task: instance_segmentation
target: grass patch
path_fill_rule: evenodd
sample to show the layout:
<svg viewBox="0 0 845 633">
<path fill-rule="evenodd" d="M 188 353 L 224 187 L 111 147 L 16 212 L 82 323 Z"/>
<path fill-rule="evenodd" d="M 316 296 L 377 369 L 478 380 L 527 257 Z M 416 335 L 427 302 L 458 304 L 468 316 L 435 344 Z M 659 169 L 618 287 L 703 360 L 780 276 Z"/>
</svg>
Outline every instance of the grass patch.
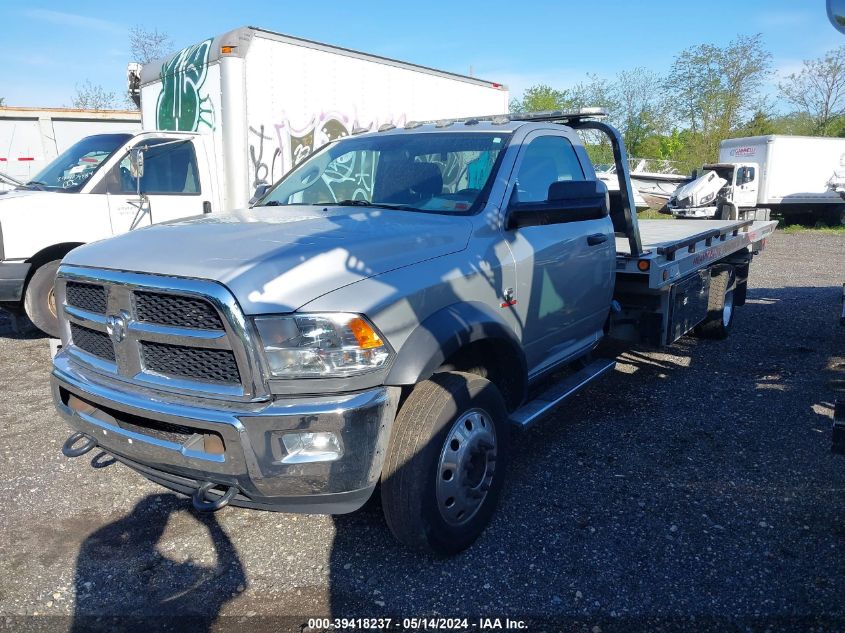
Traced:
<svg viewBox="0 0 845 633">
<path fill-rule="evenodd" d="M 637 214 L 638 219 L 643 220 L 649 220 L 656 219 L 660 220 L 671 219 L 674 217 L 672 215 L 662 214 L 657 210 L 649 208 L 639 212 Z"/>
<path fill-rule="evenodd" d="M 795 234 L 811 232 L 825 234 L 841 235 L 845 236 L 845 225 L 835 226 L 828 226 L 820 223 L 814 226 L 807 226 L 795 224 L 781 227 L 779 225 L 778 230 L 786 234 Z"/>
</svg>

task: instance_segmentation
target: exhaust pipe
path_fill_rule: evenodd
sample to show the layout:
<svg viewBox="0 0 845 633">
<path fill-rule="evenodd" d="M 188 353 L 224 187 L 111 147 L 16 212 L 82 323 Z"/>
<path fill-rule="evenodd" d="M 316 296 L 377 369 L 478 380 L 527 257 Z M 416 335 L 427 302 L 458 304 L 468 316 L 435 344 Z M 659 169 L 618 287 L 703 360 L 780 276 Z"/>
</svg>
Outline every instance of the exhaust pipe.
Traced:
<svg viewBox="0 0 845 633">
<path fill-rule="evenodd" d="M 192 502 L 195 509 L 200 512 L 215 512 L 221 509 L 230 503 L 230 502 L 238 492 L 237 486 L 230 486 L 224 494 L 212 500 L 206 499 L 207 492 L 218 484 L 209 481 L 205 481 L 197 488 L 192 497 Z"/>
<path fill-rule="evenodd" d="M 64 455 L 69 458 L 79 457 L 89 452 L 98 445 L 96 440 L 92 437 L 84 433 L 76 432 L 69 436 L 63 445 L 61 450 Z M 85 440 L 80 444 L 76 445 L 80 440 Z"/>
</svg>

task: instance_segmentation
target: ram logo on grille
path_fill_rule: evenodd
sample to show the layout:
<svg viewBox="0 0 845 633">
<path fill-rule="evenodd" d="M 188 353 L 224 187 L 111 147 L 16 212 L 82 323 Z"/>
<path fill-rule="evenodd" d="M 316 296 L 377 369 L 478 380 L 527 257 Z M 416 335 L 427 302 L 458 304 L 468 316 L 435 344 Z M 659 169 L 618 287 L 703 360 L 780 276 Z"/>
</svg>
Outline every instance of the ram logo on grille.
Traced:
<svg viewBox="0 0 845 633">
<path fill-rule="evenodd" d="M 114 345 L 120 343 L 125 337 L 129 319 L 129 315 L 124 311 L 121 311 L 121 313 L 117 315 L 108 315 L 106 321 L 106 331 Z"/>
</svg>

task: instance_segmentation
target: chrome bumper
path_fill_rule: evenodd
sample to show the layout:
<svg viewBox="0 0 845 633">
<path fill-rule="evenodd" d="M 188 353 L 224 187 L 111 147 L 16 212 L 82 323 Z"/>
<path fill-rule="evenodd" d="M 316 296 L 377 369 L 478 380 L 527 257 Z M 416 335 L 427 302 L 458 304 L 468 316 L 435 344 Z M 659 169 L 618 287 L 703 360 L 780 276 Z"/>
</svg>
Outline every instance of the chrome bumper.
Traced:
<svg viewBox="0 0 845 633">
<path fill-rule="evenodd" d="M 212 482 L 224 488 L 234 486 L 240 491 L 231 504 L 277 511 L 339 514 L 356 510 L 367 501 L 378 480 L 399 398 L 399 388 L 381 387 L 357 393 L 325 397 L 281 398 L 265 402 L 235 403 L 195 399 L 183 402 L 149 391 L 108 384 L 71 361 L 64 352 L 55 357 L 51 383 L 56 408 L 72 429 L 93 438 L 99 447 L 152 480 L 189 495 L 203 482 Z M 341 439 L 343 450 L 341 458 L 328 462 L 282 463 L 285 452 L 281 436 L 290 431 L 332 431 Z"/>
</svg>

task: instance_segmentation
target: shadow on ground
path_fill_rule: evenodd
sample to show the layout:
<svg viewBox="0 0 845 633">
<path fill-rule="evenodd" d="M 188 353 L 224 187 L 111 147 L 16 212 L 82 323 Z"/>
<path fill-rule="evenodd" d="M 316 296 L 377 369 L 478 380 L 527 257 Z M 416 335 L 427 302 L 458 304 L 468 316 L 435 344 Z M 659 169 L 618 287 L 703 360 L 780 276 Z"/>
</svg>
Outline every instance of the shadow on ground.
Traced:
<svg viewBox="0 0 845 633">
<path fill-rule="evenodd" d="M 97 530 L 85 539 L 77 557 L 75 576 L 76 606 L 71 631 L 115 631 L 183 630 L 200 631 L 210 630 L 225 604 L 243 591 L 246 581 L 244 571 L 234 546 L 213 515 L 195 515 L 183 499 L 174 494 L 148 495 L 138 503 L 130 514 Z M 188 520 L 200 523 L 213 547 L 188 547 L 183 551 L 162 552 L 157 546 L 173 515 L 179 515 L 181 526 Z M 195 560 L 186 552 L 213 551 L 215 560 Z M 132 560 L 130 572 L 118 574 L 117 569 L 122 568 L 127 560 Z M 114 585 L 120 585 L 120 591 L 115 591 Z M 127 596 L 131 596 L 131 604 L 127 604 Z"/>
</svg>

